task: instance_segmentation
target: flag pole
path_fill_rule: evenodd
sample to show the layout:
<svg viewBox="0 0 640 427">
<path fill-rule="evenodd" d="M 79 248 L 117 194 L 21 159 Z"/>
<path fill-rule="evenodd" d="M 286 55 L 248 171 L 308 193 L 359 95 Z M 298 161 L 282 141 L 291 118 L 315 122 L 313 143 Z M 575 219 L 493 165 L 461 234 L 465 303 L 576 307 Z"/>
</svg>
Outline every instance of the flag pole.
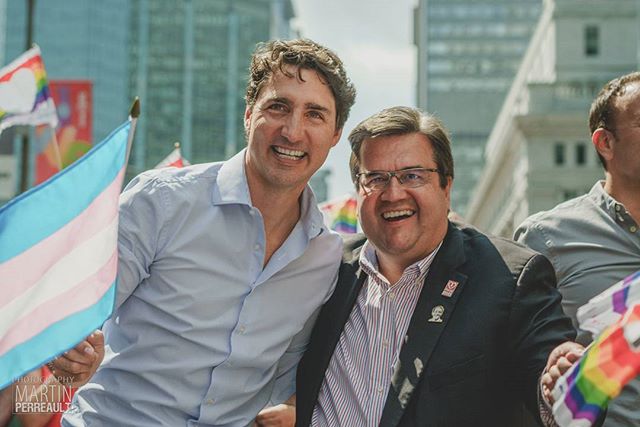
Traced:
<svg viewBox="0 0 640 427">
<path fill-rule="evenodd" d="M 20 187 L 20 193 L 24 192 L 28 189 L 29 173 L 30 148 L 29 139 L 29 128 L 25 126 L 25 130 L 22 137 L 21 146 L 21 164 Z M 27 9 L 26 11 L 27 15 L 26 38 L 26 50 L 30 50 L 33 40 L 33 13 L 35 0 L 27 0 Z"/>
<path fill-rule="evenodd" d="M 59 144 L 57 139 L 56 130 L 55 128 L 52 128 L 54 148 L 54 153 L 59 170 L 60 172 L 63 168 L 63 165 L 61 153 Z"/>
<path fill-rule="evenodd" d="M 130 154 L 135 132 L 137 121 L 140 115 L 140 102 L 139 97 L 136 96 L 130 108 L 129 113 L 129 120 L 131 121 L 131 125 L 128 136 L 127 145 L 127 149 L 125 161 L 125 165 L 128 165 L 129 159 Z"/>
</svg>

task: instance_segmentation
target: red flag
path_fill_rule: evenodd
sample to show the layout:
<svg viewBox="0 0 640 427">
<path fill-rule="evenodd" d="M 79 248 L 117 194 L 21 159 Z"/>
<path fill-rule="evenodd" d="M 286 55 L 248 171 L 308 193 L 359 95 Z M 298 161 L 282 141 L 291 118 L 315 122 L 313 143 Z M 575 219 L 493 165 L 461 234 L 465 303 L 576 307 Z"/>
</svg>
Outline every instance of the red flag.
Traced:
<svg viewBox="0 0 640 427">
<path fill-rule="evenodd" d="M 153 168 L 155 169 L 169 167 L 176 167 L 180 168 L 191 164 L 182 156 L 179 143 L 175 143 L 175 147 L 173 151 L 159 163 Z"/>
</svg>

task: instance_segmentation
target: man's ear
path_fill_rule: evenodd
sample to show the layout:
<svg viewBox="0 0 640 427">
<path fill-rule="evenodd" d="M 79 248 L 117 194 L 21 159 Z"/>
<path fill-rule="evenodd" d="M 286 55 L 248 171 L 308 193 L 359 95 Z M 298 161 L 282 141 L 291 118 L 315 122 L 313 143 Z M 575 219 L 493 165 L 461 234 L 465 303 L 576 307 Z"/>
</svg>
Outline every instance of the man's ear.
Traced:
<svg viewBox="0 0 640 427">
<path fill-rule="evenodd" d="M 341 128 L 339 129 L 337 129 L 333 137 L 333 140 L 331 146 L 334 147 L 339 141 L 341 137 L 343 129 Z"/>
<path fill-rule="evenodd" d="M 615 138 L 612 132 L 604 128 L 598 128 L 593 132 L 592 137 L 592 142 L 596 150 L 606 161 L 610 160 L 613 156 L 613 143 L 615 142 Z"/>
<path fill-rule="evenodd" d="M 244 124 L 245 132 L 249 132 L 248 131 L 250 127 L 250 123 L 252 112 L 252 107 L 248 105 L 247 104 L 245 108 L 244 119 Z"/>
</svg>

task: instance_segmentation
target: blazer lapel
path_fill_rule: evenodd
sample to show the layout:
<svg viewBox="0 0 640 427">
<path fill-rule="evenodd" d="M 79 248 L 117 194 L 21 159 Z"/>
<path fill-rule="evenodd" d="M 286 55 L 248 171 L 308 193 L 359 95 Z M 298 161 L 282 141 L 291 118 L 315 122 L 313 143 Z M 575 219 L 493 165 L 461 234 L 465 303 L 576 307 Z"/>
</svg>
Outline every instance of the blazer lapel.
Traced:
<svg viewBox="0 0 640 427">
<path fill-rule="evenodd" d="M 391 384 L 380 423 L 381 427 L 397 426 L 406 408 L 443 331 L 454 312 L 456 303 L 464 288 L 467 277 L 456 271 L 456 267 L 464 263 L 463 237 L 457 228 L 450 224 L 442 245 L 431 266 L 409 325 L 392 378 Z"/>
</svg>

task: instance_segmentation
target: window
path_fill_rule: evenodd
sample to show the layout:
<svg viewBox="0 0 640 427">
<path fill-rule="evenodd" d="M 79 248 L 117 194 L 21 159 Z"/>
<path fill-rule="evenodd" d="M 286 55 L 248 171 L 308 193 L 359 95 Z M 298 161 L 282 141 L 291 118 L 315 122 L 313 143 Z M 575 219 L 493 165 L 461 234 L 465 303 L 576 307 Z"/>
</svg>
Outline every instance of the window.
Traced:
<svg viewBox="0 0 640 427">
<path fill-rule="evenodd" d="M 578 143 L 575 147 L 575 159 L 577 166 L 581 166 L 586 164 L 587 150 L 586 144 L 581 142 L 582 143 Z"/>
<path fill-rule="evenodd" d="M 555 165 L 564 165 L 565 163 L 565 145 L 559 142 L 554 145 L 554 161 Z"/>
<path fill-rule="evenodd" d="M 585 56 L 597 56 L 599 53 L 599 27 L 595 25 L 587 25 L 584 32 L 585 48 Z"/>
</svg>

